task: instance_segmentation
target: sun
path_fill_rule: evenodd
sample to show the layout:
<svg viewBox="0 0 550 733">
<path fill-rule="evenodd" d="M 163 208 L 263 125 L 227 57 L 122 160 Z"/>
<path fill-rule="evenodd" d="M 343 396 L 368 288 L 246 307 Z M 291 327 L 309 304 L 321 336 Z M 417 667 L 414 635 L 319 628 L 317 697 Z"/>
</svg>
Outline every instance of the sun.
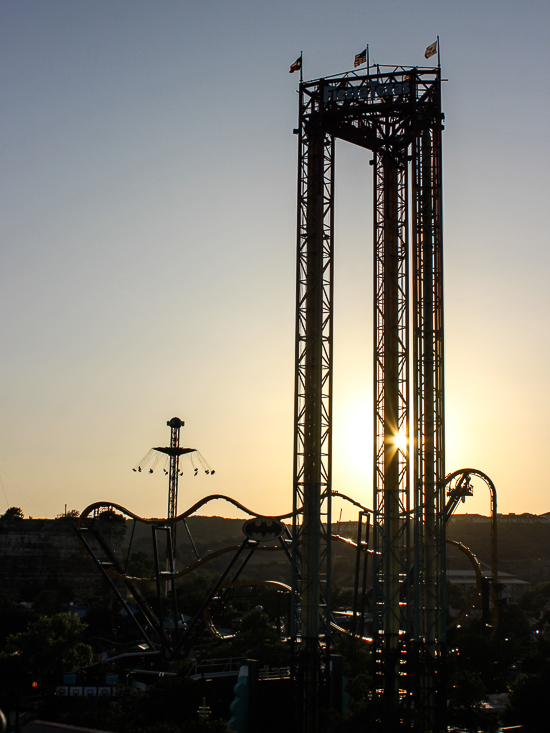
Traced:
<svg viewBox="0 0 550 733">
<path fill-rule="evenodd" d="M 401 452 L 405 453 L 407 449 L 408 441 L 407 435 L 405 433 L 401 428 L 393 440 L 396 446 Z"/>
</svg>

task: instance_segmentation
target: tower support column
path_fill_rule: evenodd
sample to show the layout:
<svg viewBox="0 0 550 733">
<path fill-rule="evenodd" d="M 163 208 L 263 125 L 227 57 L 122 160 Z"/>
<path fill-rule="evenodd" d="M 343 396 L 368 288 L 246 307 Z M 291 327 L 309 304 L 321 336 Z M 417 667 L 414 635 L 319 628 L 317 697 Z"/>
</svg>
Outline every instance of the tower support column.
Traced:
<svg viewBox="0 0 550 733">
<path fill-rule="evenodd" d="M 323 130 L 319 114 L 307 119 L 301 114 L 298 204 L 297 312 L 296 335 L 295 442 L 293 528 L 293 599 L 291 630 L 296 662 L 295 686 L 302 732 L 315 733 L 319 727 L 319 709 L 325 706 L 330 652 L 330 599 L 331 467 L 330 463 L 332 366 L 332 229 L 333 138 Z"/>
</svg>

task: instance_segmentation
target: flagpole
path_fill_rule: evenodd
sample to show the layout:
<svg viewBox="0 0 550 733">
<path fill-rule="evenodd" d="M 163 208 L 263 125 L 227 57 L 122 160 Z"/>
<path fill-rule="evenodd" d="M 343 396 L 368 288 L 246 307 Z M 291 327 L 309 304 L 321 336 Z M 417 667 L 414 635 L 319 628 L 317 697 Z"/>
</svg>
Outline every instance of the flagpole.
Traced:
<svg viewBox="0 0 550 733">
<path fill-rule="evenodd" d="M 300 56 L 300 83 L 304 82 L 303 81 L 303 51 L 301 51 Z"/>
<path fill-rule="evenodd" d="M 441 66 L 440 51 L 440 47 L 439 34 L 437 37 L 437 42 L 438 60 L 438 67 L 440 70 Z"/>
<path fill-rule="evenodd" d="M 369 77 L 370 73 L 370 69 L 369 52 L 369 45 L 368 43 L 366 47 L 367 63 L 367 74 Z"/>
</svg>

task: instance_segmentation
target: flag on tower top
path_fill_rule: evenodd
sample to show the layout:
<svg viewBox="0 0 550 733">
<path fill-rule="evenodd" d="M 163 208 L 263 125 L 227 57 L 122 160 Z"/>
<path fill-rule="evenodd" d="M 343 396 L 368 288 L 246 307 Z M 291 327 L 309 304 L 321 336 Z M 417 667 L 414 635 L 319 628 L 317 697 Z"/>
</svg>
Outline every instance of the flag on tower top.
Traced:
<svg viewBox="0 0 550 733">
<path fill-rule="evenodd" d="M 299 56 L 296 60 L 290 67 L 289 73 L 294 73 L 295 71 L 299 71 L 301 68 L 302 60 Z"/>
<path fill-rule="evenodd" d="M 366 58 L 367 50 L 365 47 L 365 49 L 354 57 L 354 68 L 356 68 L 366 62 Z"/>
<path fill-rule="evenodd" d="M 435 41 L 435 42 L 428 46 L 425 51 L 425 58 L 427 59 L 431 57 L 437 53 L 437 41 Z"/>
</svg>

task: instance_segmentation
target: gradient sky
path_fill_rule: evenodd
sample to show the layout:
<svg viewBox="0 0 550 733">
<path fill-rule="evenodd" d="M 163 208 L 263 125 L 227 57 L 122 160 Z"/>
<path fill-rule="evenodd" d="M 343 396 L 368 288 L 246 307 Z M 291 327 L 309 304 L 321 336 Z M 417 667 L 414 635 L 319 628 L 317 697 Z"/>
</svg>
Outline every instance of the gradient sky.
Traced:
<svg viewBox="0 0 550 733">
<path fill-rule="evenodd" d="M 447 471 L 471 465 L 489 474 L 497 486 L 500 512 L 550 512 L 548 366 L 550 362 L 549 295 L 550 253 L 548 227 L 550 152 L 549 48 L 550 6 L 549 0 L 366 1 L 350 0 L 110 0 L 1 0 L 0 7 L 2 186 L 1 204 L 0 507 L 21 506 L 27 516 L 50 516 L 100 500 L 115 501 L 146 517 L 166 513 L 167 485 L 162 471 L 139 476 L 131 471 L 150 448 L 170 441 L 166 421 L 176 414 L 186 422 L 181 443 L 199 449 L 217 474 L 194 476 L 187 462 L 180 487 L 179 510 L 210 493 L 228 493 L 260 514 L 278 514 L 291 510 L 297 137 L 297 76 L 287 70 L 303 49 L 305 79 L 347 71 L 368 42 L 372 62 L 424 66 L 423 49 L 440 35 L 446 121 L 443 143 L 446 318 Z M 337 142 L 335 323 L 334 488 L 372 506 L 371 375 L 372 172 L 369 152 Z M 488 493 L 476 484 L 475 496 L 458 511 L 489 513 Z M 231 508 L 217 504 L 207 513 L 236 515 Z"/>
</svg>

